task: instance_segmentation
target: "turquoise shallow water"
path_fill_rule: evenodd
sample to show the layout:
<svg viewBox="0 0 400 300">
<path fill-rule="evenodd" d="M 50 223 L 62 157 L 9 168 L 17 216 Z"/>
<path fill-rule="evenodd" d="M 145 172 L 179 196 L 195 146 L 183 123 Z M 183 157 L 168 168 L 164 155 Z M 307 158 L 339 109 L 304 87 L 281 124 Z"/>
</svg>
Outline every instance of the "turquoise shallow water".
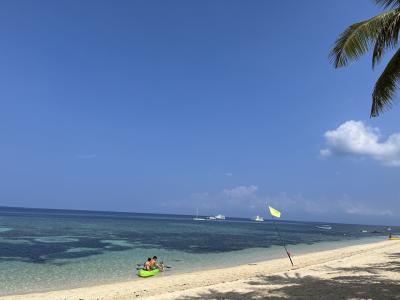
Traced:
<svg viewBox="0 0 400 300">
<path fill-rule="evenodd" d="M 77 287 L 124 280 L 136 280 L 135 269 L 137 263 L 143 262 L 145 258 L 156 255 L 172 267 L 163 276 L 174 273 L 242 264 L 281 257 L 285 255 L 271 222 L 256 223 L 242 219 L 230 219 L 219 222 L 206 221 L 196 222 L 187 216 L 89 212 L 0 208 L 0 295 L 23 293 Z M 342 224 L 332 224 L 332 230 L 322 230 L 315 227 L 322 224 L 307 222 L 280 222 L 278 226 L 294 256 L 302 253 L 382 240 L 387 233 L 386 227 Z M 399 229 L 392 227 L 395 232 Z M 367 234 L 360 231 L 367 230 Z"/>
</svg>

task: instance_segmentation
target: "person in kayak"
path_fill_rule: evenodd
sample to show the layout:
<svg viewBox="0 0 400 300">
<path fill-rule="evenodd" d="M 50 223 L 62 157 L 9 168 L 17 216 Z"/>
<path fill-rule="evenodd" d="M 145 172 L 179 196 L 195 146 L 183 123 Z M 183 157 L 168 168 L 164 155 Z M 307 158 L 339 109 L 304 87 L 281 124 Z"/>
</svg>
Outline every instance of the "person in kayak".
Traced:
<svg viewBox="0 0 400 300">
<path fill-rule="evenodd" d="M 159 264 L 157 261 L 157 256 L 153 256 L 153 257 L 150 263 L 151 267 L 152 270 L 157 269 L 159 269 L 161 271 L 165 270 L 164 269 L 163 263 Z"/>
<path fill-rule="evenodd" d="M 152 260 L 151 258 L 150 265 L 151 269 L 155 269 L 159 267 L 157 263 L 157 256 L 153 256 Z"/>
<path fill-rule="evenodd" d="M 146 262 L 144 264 L 143 269 L 147 271 L 151 271 L 152 269 L 152 259 L 150 258 L 148 258 Z"/>
</svg>

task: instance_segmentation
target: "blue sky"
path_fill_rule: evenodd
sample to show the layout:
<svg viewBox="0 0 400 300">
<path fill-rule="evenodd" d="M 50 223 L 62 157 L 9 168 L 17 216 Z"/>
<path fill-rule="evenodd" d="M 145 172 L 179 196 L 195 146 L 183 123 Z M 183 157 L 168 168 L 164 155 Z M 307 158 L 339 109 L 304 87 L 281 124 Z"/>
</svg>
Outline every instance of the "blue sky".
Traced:
<svg viewBox="0 0 400 300">
<path fill-rule="evenodd" d="M 265 212 L 266 201 L 280 209 L 286 219 L 395 224 L 400 216 L 398 180 L 399 171 L 398 120 L 400 105 L 378 118 L 369 119 L 370 97 L 374 82 L 382 68 L 371 71 L 370 55 L 342 70 L 334 70 L 328 59 L 329 50 L 337 36 L 349 24 L 370 17 L 380 11 L 371 1 L 145 1 L 1 1 L 0 9 L 0 205 L 15 206 L 192 214 L 199 208 L 201 214 L 223 213 L 227 215 L 249 217 Z"/>
</svg>

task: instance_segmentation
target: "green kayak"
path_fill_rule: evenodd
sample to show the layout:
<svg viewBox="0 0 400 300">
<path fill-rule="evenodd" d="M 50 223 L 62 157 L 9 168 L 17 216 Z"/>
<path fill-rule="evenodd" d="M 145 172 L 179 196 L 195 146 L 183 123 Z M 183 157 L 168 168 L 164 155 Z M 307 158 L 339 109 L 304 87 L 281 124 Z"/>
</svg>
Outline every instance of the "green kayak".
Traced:
<svg viewBox="0 0 400 300">
<path fill-rule="evenodd" d="M 143 270 L 145 269 L 140 269 L 138 272 L 138 276 L 143 277 L 150 277 L 155 275 L 161 271 L 159 269 L 155 269 L 151 271 Z"/>
</svg>

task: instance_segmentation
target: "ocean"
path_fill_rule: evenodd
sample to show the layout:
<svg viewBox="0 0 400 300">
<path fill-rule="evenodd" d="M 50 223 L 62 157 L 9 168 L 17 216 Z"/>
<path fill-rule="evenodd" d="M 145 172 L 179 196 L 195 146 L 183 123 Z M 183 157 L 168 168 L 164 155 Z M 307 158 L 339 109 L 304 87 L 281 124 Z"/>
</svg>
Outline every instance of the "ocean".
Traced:
<svg viewBox="0 0 400 300">
<path fill-rule="evenodd" d="M 108 212 L 61 210 L 16 208 L 0 207 L 0 296 L 77 287 L 128 280 L 139 280 L 136 275 L 137 264 L 141 264 L 149 257 L 156 255 L 170 267 L 163 275 L 251 263 L 285 256 L 280 240 L 271 221 L 255 222 L 248 219 L 228 218 L 224 221 L 192 221 L 193 216 Z M 311 222 L 279 221 L 277 225 L 295 261 L 298 254 L 381 240 L 388 235 L 387 227 L 383 226 L 341 224 L 330 223 L 331 230 L 322 229 L 315 227 L 327 224 Z M 392 227 L 393 232 L 400 232 L 400 227 Z"/>
</svg>

